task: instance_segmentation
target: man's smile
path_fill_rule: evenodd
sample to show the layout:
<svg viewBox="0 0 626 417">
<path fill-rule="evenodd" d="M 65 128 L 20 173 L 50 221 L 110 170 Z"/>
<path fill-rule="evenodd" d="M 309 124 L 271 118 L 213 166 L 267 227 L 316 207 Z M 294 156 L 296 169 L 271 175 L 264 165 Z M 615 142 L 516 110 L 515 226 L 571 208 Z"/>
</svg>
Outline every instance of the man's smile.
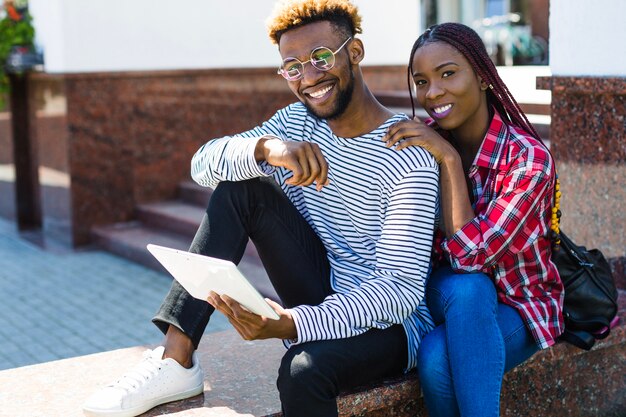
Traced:
<svg viewBox="0 0 626 417">
<path fill-rule="evenodd" d="M 316 99 L 318 99 L 325 95 L 328 92 L 334 87 L 333 85 L 329 85 L 327 86 L 312 92 L 306 94 Z"/>
<path fill-rule="evenodd" d="M 332 93 L 336 84 L 333 82 L 329 83 L 325 81 L 323 84 L 311 87 L 306 88 L 303 92 L 305 96 L 315 102 L 320 102 L 328 98 Z"/>
</svg>

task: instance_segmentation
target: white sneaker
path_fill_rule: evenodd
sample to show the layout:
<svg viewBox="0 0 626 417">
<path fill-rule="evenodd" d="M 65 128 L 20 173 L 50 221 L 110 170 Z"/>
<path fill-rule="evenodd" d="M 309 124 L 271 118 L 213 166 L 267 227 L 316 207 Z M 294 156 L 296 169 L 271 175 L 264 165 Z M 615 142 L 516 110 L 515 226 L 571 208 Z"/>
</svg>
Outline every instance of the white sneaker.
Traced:
<svg viewBox="0 0 626 417">
<path fill-rule="evenodd" d="M 204 387 L 202 370 L 195 352 L 192 359 L 193 367 L 189 369 L 182 366 L 176 361 L 170 358 L 162 359 L 165 347 L 161 346 L 151 351 L 144 352 L 144 358 L 133 370 L 114 383 L 97 392 L 88 399 L 83 406 L 84 415 L 95 417 L 133 417 L 143 413 L 156 406 L 161 404 L 194 396 L 203 392 Z"/>
</svg>

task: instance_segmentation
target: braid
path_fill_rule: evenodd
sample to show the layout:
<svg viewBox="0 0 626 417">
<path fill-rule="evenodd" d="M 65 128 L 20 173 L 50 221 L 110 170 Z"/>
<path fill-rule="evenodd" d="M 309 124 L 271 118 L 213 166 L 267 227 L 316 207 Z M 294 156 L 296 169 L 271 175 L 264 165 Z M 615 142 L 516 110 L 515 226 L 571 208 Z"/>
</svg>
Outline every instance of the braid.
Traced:
<svg viewBox="0 0 626 417">
<path fill-rule="evenodd" d="M 413 71 L 412 65 L 414 56 L 417 50 L 426 43 L 441 41 L 447 43 L 457 49 L 469 62 L 478 76 L 489 86 L 487 93 L 488 102 L 495 107 L 507 124 L 519 127 L 539 140 L 542 140 L 499 75 L 495 66 L 488 54 L 482 40 L 476 32 L 467 26 L 457 23 L 445 23 L 432 26 L 428 29 L 416 40 L 411 51 L 408 69 L 408 80 L 413 116 L 415 116 L 415 111 L 411 85 L 411 75 Z"/>
</svg>

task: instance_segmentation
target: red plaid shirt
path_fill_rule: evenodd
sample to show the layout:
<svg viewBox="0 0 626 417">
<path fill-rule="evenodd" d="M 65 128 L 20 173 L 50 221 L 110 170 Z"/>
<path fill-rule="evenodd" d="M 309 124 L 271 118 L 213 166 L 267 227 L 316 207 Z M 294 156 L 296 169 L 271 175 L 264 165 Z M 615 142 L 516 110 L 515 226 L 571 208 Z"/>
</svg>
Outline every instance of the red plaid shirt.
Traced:
<svg viewBox="0 0 626 417">
<path fill-rule="evenodd" d="M 565 327 L 562 316 L 563 286 L 555 266 L 550 260 L 551 244 L 549 237 L 552 201 L 554 193 L 554 165 L 550 154 L 540 142 L 523 131 L 505 124 L 496 111 L 469 173 L 476 217 L 448 239 L 439 231 L 435 241 L 435 252 L 446 257 L 456 272 L 483 272 L 493 278 L 497 290 L 499 301 L 516 308 L 524 319 L 539 346 L 543 348 L 553 345 Z"/>
</svg>

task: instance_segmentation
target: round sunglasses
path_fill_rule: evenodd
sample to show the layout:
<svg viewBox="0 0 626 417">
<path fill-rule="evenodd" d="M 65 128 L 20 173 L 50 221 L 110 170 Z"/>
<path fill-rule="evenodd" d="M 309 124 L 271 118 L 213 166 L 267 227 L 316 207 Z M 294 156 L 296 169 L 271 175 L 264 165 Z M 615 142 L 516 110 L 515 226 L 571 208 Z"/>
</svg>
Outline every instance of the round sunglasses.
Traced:
<svg viewBox="0 0 626 417">
<path fill-rule="evenodd" d="M 302 62 L 296 58 L 290 57 L 284 59 L 281 66 L 278 69 L 277 73 L 283 76 L 287 81 L 295 81 L 304 77 L 304 65 L 310 62 L 313 67 L 321 71 L 328 71 L 334 67 L 335 61 L 335 56 L 353 37 L 349 37 L 341 46 L 334 51 L 327 47 L 321 46 L 314 49 L 311 52 L 309 60 Z"/>
</svg>

